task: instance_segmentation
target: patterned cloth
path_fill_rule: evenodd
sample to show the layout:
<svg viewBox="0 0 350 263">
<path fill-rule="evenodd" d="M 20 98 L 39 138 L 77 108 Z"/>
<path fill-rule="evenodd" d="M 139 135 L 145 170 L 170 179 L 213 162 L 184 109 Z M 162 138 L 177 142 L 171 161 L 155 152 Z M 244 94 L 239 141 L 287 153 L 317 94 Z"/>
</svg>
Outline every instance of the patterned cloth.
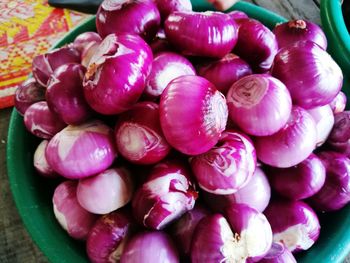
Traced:
<svg viewBox="0 0 350 263">
<path fill-rule="evenodd" d="M 0 0 L 0 108 L 8 107 L 13 105 L 14 99 L 13 95 L 17 86 L 26 79 L 31 70 L 31 63 L 34 56 L 44 53 L 68 31 L 85 19 L 88 15 L 64 9 L 53 8 L 48 5 L 46 0 Z"/>
</svg>

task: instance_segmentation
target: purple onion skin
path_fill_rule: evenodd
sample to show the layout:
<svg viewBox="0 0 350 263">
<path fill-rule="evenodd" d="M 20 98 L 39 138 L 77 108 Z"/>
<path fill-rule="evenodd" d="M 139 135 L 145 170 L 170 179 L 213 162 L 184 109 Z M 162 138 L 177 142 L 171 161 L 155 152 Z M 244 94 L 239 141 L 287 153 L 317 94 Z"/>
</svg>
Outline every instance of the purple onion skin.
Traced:
<svg viewBox="0 0 350 263">
<path fill-rule="evenodd" d="M 334 114 L 342 112 L 345 110 L 347 102 L 347 98 L 345 94 L 341 91 L 340 91 L 330 104 L 329 104 Z"/>
<path fill-rule="evenodd" d="M 167 39 L 166 38 L 165 34 L 164 29 L 160 28 L 152 42 L 149 44 L 151 48 L 154 55 L 155 55 L 160 52 L 171 51 L 172 48 L 171 48 Z"/>
<path fill-rule="evenodd" d="M 297 263 L 297 262 L 293 255 L 283 244 L 278 242 L 274 242 L 271 247 L 268 253 L 266 254 L 264 258 L 259 261 L 261 263 Z"/>
<path fill-rule="evenodd" d="M 162 21 L 165 21 L 168 16 L 172 13 L 176 11 L 184 12 L 188 12 L 192 11 L 192 5 L 190 0 L 155 0 L 156 3 L 162 19 Z"/>
<path fill-rule="evenodd" d="M 313 42 L 319 45 L 322 49 L 327 50 L 327 40 L 325 35 L 321 28 L 316 24 L 309 21 L 301 20 L 290 20 L 290 21 L 276 25 L 273 31 L 276 37 L 278 43 L 279 49 L 295 43 L 299 41 L 305 40 Z"/>
<path fill-rule="evenodd" d="M 241 11 L 235 10 L 233 11 L 232 11 L 228 13 L 227 13 L 231 18 L 235 20 L 242 19 L 248 19 L 248 15 Z"/>
<path fill-rule="evenodd" d="M 102 40 L 98 33 L 94 32 L 85 32 L 80 34 L 75 38 L 75 39 L 73 43 L 73 47 L 82 53 L 84 49 L 85 49 L 87 45 L 89 45 L 94 42 L 100 43 Z"/>
<path fill-rule="evenodd" d="M 233 53 L 228 53 L 230 54 L 225 55 L 222 59 L 212 62 L 205 63 L 198 66 L 198 75 L 202 76 L 214 84 L 217 89 L 225 95 L 229 89 L 232 85 L 234 83 L 241 78 L 248 75 L 252 74 L 252 70 L 249 65 L 243 60 Z"/>
<path fill-rule="evenodd" d="M 334 115 L 335 120 L 333 128 L 329 136 L 327 141 L 327 145 L 333 150 L 339 152 L 348 156 L 349 158 L 350 154 L 350 128 L 349 130 L 350 124 L 350 111 L 344 111 Z"/>
<path fill-rule="evenodd" d="M 298 200 L 307 198 L 312 196 L 320 190 L 324 184 L 326 179 L 326 171 L 324 166 L 322 162 L 315 154 L 311 154 L 307 159 L 293 167 L 283 169 L 270 167 L 266 170 L 272 187 L 278 194 L 292 200 Z"/>
<path fill-rule="evenodd" d="M 283 168 L 287 168 L 296 165 L 306 159 L 316 147 L 316 136 L 317 138 L 315 122 L 310 114 L 305 110 L 297 106 L 293 106 L 290 117 L 287 123 L 283 128 L 273 135 L 255 138 L 255 146 L 258 159 L 264 163 L 274 167 Z"/>
<path fill-rule="evenodd" d="M 309 199 L 309 202 L 312 207 L 318 211 L 326 212 L 338 210 L 342 208 L 350 202 L 350 159 L 343 155 L 339 153 L 329 151 L 325 151 L 318 154 L 325 167 L 326 171 L 326 180 L 321 190 Z"/>
<path fill-rule="evenodd" d="M 207 152 L 196 156 L 190 159 L 191 168 L 198 183 L 201 188 L 206 191 L 215 194 L 223 195 L 232 194 L 236 192 L 247 184 L 253 175 L 256 167 L 256 153 L 252 141 L 245 134 L 231 130 L 227 130 L 221 134 L 218 144 Z"/>
<path fill-rule="evenodd" d="M 50 166 L 47 162 L 47 160 L 45 154 L 46 148 L 49 141 L 47 140 L 43 140 L 38 146 L 35 151 L 33 160 L 34 166 L 37 172 L 41 175 L 47 178 L 54 178 L 58 177 L 58 176 Z"/>
<path fill-rule="evenodd" d="M 134 105 L 132 109 L 120 115 L 115 130 L 115 136 L 116 146 L 119 153 L 130 162 L 138 164 L 153 164 L 157 163 L 166 157 L 172 149 L 165 139 L 160 126 L 159 113 L 159 106 L 153 102 L 141 102 Z"/>
<path fill-rule="evenodd" d="M 292 101 L 288 90 L 284 84 L 277 79 L 265 74 L 255 74 L 253 75 L 245 76 L 233 84 L 226 95 L 229 112 L 229 116 L 233 122 L 237 124 L 240 128 L 242 130 L 248 134 L 256 136 L 267 136 L 275 133 L 285 126 L 290 116 L 292 108 Z"/>
<path fill-rule="evenodd" d="M 48 83 L 46 94 L 46 98 L 49 108 L 54 112 L 67 124 L 79 124 L 84 122 L 92 115 L 92 111 L 85 100 L 84 96 L 82 83 L 85 72 L 85 68 L 81 65 L 72 63 L 63 65 L 57 68 L 51 76 Z"/>
<path fill-rule="evenodd" d="M 147 75 L 149 74 L 153 57 L 150 47 L 139 37 L 135 35 L 119 35 L 111 34 L 106 37 L 100 45 L 98 50 L 91 59 L 88 66 L 83 83 L 85 97 L 89 105 L 96 111 L 102 114 L 108 115 L 112 115 L 120 113 L 129 109 L 132 105 L 136 103 L 143 91 Z"/>
<path fill-rule="evenodd" d="M 134 223 L 132 217 L 128 211 L 128 210 L 123 209 L 112 212 L 106 215 L 101 216 L 97 221 L 89 233 L 87 240 L 86 246 L 88 257 L 91 262 L 96 263 L 117 262 L 120 258 L 123 250 L 123 246 L 133 231 Z"/>
<path fill-rule="evenodd" d="M 343 77 L 341 69 L 334 61 L 330 55 L 316 44 L 309 41 L 300 41 L 279 50 L 275 57 L 271 71 L 271 75 L 282 81 L 290 91 L 293 103 L 307 109 L 325 105 L 331 103 L 342 87 Z"/>
<path fill-rule="evenodd" d="M 116 156 L 116 152 L 114 147 L 113 132 L 108 126 L 99 121 L 91 121 L 78 126 L 70 125 L 54 136 L 50 141 L 46 149 L 46 159 L 54 171 L 69 179 L 79 179 L 94 175 L 107 169 L 113 162 Z"/>
<path fill-rule="evenodd" d="M 182 163 L 178 161 L 164 161 L 159 163 L 152 169 L 148 178 L 144 184 L 137 190 L 133 198 L 132 203 L 133 213 L 136 220 L 145 227 L 158 230 L 162 229 L 167 225 L 183 215 L 185 213 L 193 208 L 198 194 L 195 191 L 193 183 L 191 181 L 190 174 L 186 166 Z"/>
<path fill-rule="evenodd" d="M 237 26 L 233 20 L 228 15 L 218 12 L 207 11 L 203 13 L 195 12 L 175 12 L 169 15 L 165 22 L 164 27 L 167 38 L 170 44 L 180 51 L 184 55 L 209 57 L 216 58 L 221 58 L 230 52 L 231 52 L 237 41 Z"/>
<path fill-rule="evenodd" d="M 204 199 L 206 203 L 212 211 L 222 213 L 226 207 L 232 204 L 245 204 L 255 209 L 260 212 L 263 212 L 267 206 L 270 200 L 271 196 L 271 190 L 268 179 L 263 171 L 258 167 L 257 167 L 252 177 L 245 186 L 233 194 L 227 195 L 218 195 L 212 194 L 204 191 L 200 194 Z"/>
<path fill-rule="evenodd" d="M 45 92 L 46 92 L 45 88 L 39 85 L 34 78 L 29 78 L 18 86 L 16 90 L 15 95 L 14 105 L 17 111 L 23 116 L 28 108 L 30 106 L 36 102 L 42 101 L 45 100 Z"/>
<path fill-rule="evenodd" d="M 160 121 L 163 132 L 169 144 L 182 153 L 189 155 L 197 155 L 205 152 L 212 148 L 218 141 L 221 134 L 225 128 L 227 120 L 227 107 L 225 98 L 220 92 L 216 90 L 215 86 L 204 78 L 196 76 L 181 76 L 170 82 L 162 94 L 160 100 Z"/>
<path fill-rule="evenodd" d="M 149 98 L 153 99 L 159 97 L 162 93 L 168 84 L 174 79 L 180 76 L 191 75 L 196 75 L 196 71 L 189 60 L 182 56 L 172 52 L 162 52 L 157 54 L 154 58 L 152 65 L 152 69 L 150 73 L 147 78 L 144 94 Z"/>
<path fill-rule="evenodd" d="M 80 63 L 80 52 L 71 46 L 67 46 L 53 50 L 45 54 L 39 55 L 33 58 L 32 67 L 33 75 L 37 82 L 42 86 L 46 87 L 48 82 L 49 78 L 55 69 L 62 65 L 69 63 Z"/>
<path fill-rule="evenodd" d="M 97 11 L 96 18 L 96 25 L 97 31 L 102 38 L 104 38 L 108 35 L 114 33 L 121 34 L 121 33 L 138 35 L 146 40 L 151 40 L 156 34 L 160 24 L 160 15 L 156 5 L 153 0 L 104 0 Z"/>
<path fill-rule="evenodd" d="M 38 137 L 44 139 L 49 139 L 53 137 L 57 133 L 63 129 L 66 125 L 59 117 L 59 116 L 52 112 L 49 108 L 46 101 L 40 101 L 31 105 L 26 111 L 24 115 L 24 122 L 25 126 L 29 132 Z"/>
<path fill-rule="evenodd" d="M 76 195 L 77 182 L 73 181 L 65 181 L 57 186 L 54 193 L 52 201 L 54 209 L 54 213 L 61 226 L 66 230 L 71 237 L 82 240 L 86 240 L 89 233 L 94 224 L 97 219 L 97 215 L 95 215 L 83 209 L 79 204 L 77 200 Z"/>
<path fill-rule="evenodd" d="M 281 200 L 271 202 L 264 212 L 271 225 L 274 236 L 274 242 L 280 242 L 284 244 L 290 252 L 295 252 L 308 249 L 315 243 L 319 236 L 320 232 L 320 224 L 317 216 L 310 206 L 301 201 L 290 201 L 279 199 Z"/>
<path fill-rule="evenodd" d="M 273 62 L 275 56 L 278 50 L 278 46 L 277 41 L 274 34 L 266 27 L 258 21 L 251 19 L 243 19 L 239 24 L 238 40 L 234 50 L 234 53 L 250 64 L 254 71 L 258 73 L 262 73 L 266 72 L 270 69 Z"/>
<path fill-rule="evenodd" d="M 88 66 L 90 61 L 93 56 L 97 51 L 99 46 L 102 41 L 102 40 L 99 42 L 93 42 L 85 46 L 81 53 L 81 63 L 86 69 Z"/>
<path fill-rule="evenodd" d="M 150 232 L 145 232 L 139 233 L 133 236 L 127 243 L 123 251 L 121 258 L 120 263 L 150 263 L 148 262 L 157 263 L 180 263 L 178 252 L 173 242 L 169 236 L 165 233 L 160 231 L 152 231 Z"/>
</svg>

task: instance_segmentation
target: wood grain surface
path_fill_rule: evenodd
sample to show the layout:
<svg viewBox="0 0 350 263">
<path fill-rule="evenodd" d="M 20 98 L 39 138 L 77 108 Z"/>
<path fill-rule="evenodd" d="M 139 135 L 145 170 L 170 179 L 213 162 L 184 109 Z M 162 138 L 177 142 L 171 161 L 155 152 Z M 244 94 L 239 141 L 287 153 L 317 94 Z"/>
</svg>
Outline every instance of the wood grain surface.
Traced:
<svg viewBox="0 0 350 263">
<path fill-rule="evenodd" d="M 6 165 L 6 150 L 7 132 L 9 120 L 12 109 L 0 110 L 0 197 L 0 263 L 39 263 L 48 261 L 39 250 L 30 238 L 22 223 L 15 206 L 10 190 L 7 176 Z M 248 1 L 266 8 L 275 12 L 287 18 L 300 18 L 307 19 L 320 24 L 319 4 L 320 0 L 251 0 Z M 345 262 L 350 263 L 349 258 Z"/>
</svg>

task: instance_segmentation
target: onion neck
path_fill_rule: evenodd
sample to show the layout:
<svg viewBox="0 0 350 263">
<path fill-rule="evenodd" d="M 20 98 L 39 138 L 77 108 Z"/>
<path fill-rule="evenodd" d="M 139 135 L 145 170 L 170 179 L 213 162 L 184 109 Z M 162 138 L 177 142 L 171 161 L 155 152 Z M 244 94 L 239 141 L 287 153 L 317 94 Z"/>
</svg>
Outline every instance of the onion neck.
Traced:
<svg viewBox="0 0 350 263">
<path fill-rule="evenodd" d="M 303 20 L 292 20 L 288 22 L 288 27 L 292 29 L 306 29 L 307 25 L 305 21 Z"/>
</svg>

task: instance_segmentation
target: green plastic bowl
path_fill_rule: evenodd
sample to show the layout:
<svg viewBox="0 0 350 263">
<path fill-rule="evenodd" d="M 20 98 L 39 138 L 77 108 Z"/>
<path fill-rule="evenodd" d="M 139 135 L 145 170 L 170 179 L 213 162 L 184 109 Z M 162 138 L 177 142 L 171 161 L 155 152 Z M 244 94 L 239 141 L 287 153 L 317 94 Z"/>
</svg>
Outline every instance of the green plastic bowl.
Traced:
<svg viewBox="0 0 350 263">
<path fill-rule="evenodd" d="M 10 185 L 18 210 L 28 231 L 35 242 L 51 262 L 56 263 L 70 262 L 79 263 L 88 261 L 85 251 L 84 243 L 76 241 L 69 237 L 56 221 L 52 209 L 52 204 L 51 200 L 55 185 L 57 185 L 57 181 L 52 181 L 42 178 L 35 173 L 32 163 L 33 154 L 39 142 L 39 140 L 27 132 L 23 124 L 23 119 L 16 110 L 13 110 L 9 126 L 7 150 L 7 162 Z M 327 263 L 332 262 L 337 263 L 341 263 L 350 250 L 350 206 L 347 207 L 338 212 L 320 216 L 322 228 L 320 237 L 318 241 L 309 251 L 298 255 L 298 262 L 321 263 Z M 277 23 L 285 21 L 284 18 L 264 9 L 248 3 L 240 2 L 234 6 L 234 9 L 246 12 L 249 16 L 261 21 L 266 25 L 271 28 Z M 55 47 L 61 46 L 74 40 L 77 35 L 83 32 L 95 30 L 94 18 L 93 17 L 67 34 Z M 195 10 L 202 11 L 212 9 L 211 5 L 207 4 L 200 0 L 192 1 Z"/>
</svg>

